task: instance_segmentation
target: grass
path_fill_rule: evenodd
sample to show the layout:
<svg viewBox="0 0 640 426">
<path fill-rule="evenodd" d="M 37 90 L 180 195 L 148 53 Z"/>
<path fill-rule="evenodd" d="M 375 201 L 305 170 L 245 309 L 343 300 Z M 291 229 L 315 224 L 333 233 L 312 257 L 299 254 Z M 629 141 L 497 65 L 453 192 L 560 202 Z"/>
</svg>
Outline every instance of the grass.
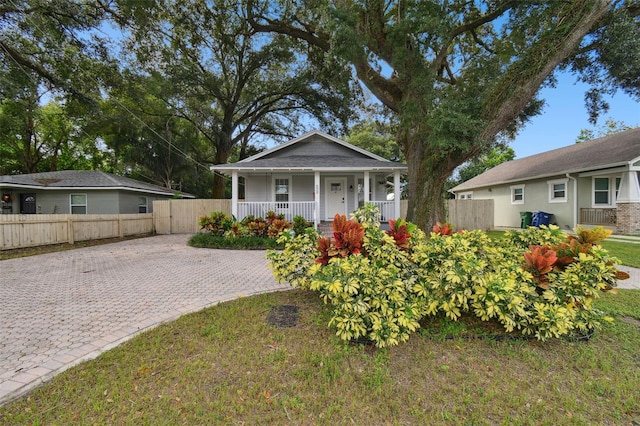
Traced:
<svg viewBox="0 0 640 426">
<path fill-rule="evenodd" d="M 621 264 L 633 267 L 640 268 L 640 244 L 636 244 L 625 242 L 604 240 L 601 244 L 608 252 L 619 260 Z"/>
<path fill-rule="evenodd" d="M 408 343 L 386 350 L 340 342 L 326 326 L 329 315 L 315 293 L 294 290 L 236 300 L 183 317 L 143 334 L 97 358 L 70 369 L 20 399 L 0 408 L 0 424 L 395 424 L 474 425 L 519 424 L 523 425 L 630 424 L 640 421 L 640 357 L 640 326 L 620 319 L 630 317 L 640 320 L 640 303 L 637 292 L 620 290 L 618 295 L 605 294 L 597 306 L 618 318 L 586 342 L 554 339 L 545 343 L 526 340 L 467 339 L 468 335 L 492 334 L 491 328 L 478 323 L 453 323 L 439 316 L 426 321 L 420 333 L 414 334 Z M 300 307 L 297 326 L 279 329 L 264 322 L 271 307 L 285 304 Z"/>
</svg>

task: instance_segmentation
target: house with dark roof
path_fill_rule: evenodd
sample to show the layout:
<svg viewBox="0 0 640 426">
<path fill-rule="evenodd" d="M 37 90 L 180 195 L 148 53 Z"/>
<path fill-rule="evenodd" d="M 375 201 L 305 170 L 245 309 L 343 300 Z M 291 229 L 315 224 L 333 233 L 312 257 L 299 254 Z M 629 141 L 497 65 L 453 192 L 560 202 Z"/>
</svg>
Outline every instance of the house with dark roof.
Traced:
<svg viewBox="0 0 640 426">
<path fill-rule="evenodd" d="M 578 225 L 592 226 L 601 225 L 620 233 L 640 233 L 640 127 L 501 164 L 451 189 L 457 199 L 494 199 L 494 226 L 499 227 L 519 227 L 527 212 L 542 212 L 549 222 L 565 229 L 571 229 Z"/>
<path fill-rule="evenodd" d="M 96 170 L 66 170 L 60 171 L 30 174 L 0 176 L 1 212 L 5 214 L 109 214 L 144 213 L 152 212 L 152 201 L 174 198 L 176 192 L 166 188 Z M 194 198 L 193 195 L 181 193 L 181 198 Z"/>
<path fill-rule="evenodd" d="M 336 213 L 348 215 L 365 203 L 373 203 L 380 208 L 382 221 L 400 217 L 400 197 L 387 200 L 387 180 L 392 178 L 394 188 L 400 188 L 400 176 L 408 171 L 406 165 L 388 160 L 322 132 L 313 131 L 275 147 L 235 163 L 216 165 L 211 168 L 232 178 L 232 213 L 239 221 L 249 215 L 264 217 L 267 210 L 282 214 L 289 220 L 298 215 L 317 225 L 322 221 L 332 221 Z"/>
</svg>

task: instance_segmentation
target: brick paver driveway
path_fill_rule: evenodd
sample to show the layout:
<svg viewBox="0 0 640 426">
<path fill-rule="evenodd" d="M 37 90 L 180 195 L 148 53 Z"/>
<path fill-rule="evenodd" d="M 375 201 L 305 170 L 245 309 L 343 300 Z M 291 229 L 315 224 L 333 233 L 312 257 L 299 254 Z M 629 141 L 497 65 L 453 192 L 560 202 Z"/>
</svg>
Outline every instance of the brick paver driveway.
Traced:
<svg viewBox="0 0 640 426">
<path fill-rule="evenodd" d="M 24 258 L 0 261 L 0 405 L 25 392 L 81 361 L 92 358 L 132 337 L 143 330 L 214 304 L 243 296 L 289 288 L 288 284 L 277 284 L 268 269 L 264 251 L 236 251 L 195 249 L 185 245 L 189 235 L 166 235 L 139 239 Z"/>
</svg>

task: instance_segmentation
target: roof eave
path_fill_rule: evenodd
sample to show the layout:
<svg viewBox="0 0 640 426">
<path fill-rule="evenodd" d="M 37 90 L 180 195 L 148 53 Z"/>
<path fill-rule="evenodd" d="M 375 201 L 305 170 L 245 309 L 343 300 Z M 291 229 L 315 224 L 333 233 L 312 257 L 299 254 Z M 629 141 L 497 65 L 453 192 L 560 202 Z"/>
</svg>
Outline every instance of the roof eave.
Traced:
<svg viewBox="0 0 640 426">
<path fill-rule="evenodd" d="M 76 191 L 99 190 L 120 190 L 153 194 L 168 196 L 172 196 L 177 192 L 184 198 L 195 198 L 195 195 L 183 193 L 179 191 L 174 192 L 167 192 L 120 186 L 103 187 L 93 186 L 54 186 L 56 187 L 40 185 L 19 184 L 13 183 L 0 183 L 0 188 L 32 189 L 35 190 Z"/>
<path fill-rule="evenodd" d="M 565 171 L 551 173 L 529 177 L 509 180 L 497 181 L 476 186 L 461 187 L 464 183 L 449 190 L 449 192 L 455 193 L 461 191 L 466 191 L 485 188 L 493 186 L 504 185 L 524 182 L 534 180 L 550 178 L 551 177 L 569 174 L 582 173 L 591 171 L 604 170 L 624 166 L 632 167 L 633 161 L 631 162 L 622 162 L 614 163 L 595 167 L 583 168 Z"/>
<path fill-rule="evenodd" d="M 295 167 L 255 167 L 251 166 L 235 167 L 229 167 L 226 165 L 223 167 L 215 166 L 211 166 L 211 170 L 225 174 L 233 173 L 233 171 L 244 172 L 290 172 L 294 171 L 301 172 L 313 172 L 317 171 L 322 172 L 351 172 L 356 171 L 360 172 L 367 171 L 402 171 L 407 172 L 407 166 L 400 165 L 396 166 L 366 167 Z"/>
</svg>

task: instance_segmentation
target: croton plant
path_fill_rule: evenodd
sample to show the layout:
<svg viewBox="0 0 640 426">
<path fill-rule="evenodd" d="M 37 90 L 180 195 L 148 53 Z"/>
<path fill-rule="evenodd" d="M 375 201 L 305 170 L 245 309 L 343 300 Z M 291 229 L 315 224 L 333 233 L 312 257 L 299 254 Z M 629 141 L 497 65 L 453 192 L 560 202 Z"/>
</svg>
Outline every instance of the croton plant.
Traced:
<svg viewBox="0 0 640 426">
<path fill-rule="evenodd" d="M 578 228 L 575 236 L 566 234 L 553 226 L 527 229 L 516 234 L 508 233 L 505 240 L 497 243 L 481 231 L 453 231 L 451 224 L 437 224 L 428 236 L 413 224 L 400 219 L 388 221 L 389 229 L 383 232 L 377 219 L 379 215 L 376 206 L 366 205 L 348 219 L 341 214 L 334 217 L 332 237 L 322 237 L 312 230 L 294 236 L 286 232 L 280 237 L 285 246 L 283 251 L 269 251 L 267 255 L 277 280 L 318 292 L 324 302 L 331 306 L 332 314 L 329 324 L 342 340 L 369 339 L 380 347 L 395 345 L 408 339 L 420 326 L 420 320 L 426 316 L 441 313 L 454 320 L 463 315 L 474 315 L 483 320 L 495 320 L 502 324 L 507 332 L 516 331 L 542 340 L 575 332 L 589 332 L 608 319 L 592 307 L 592 301 L 603 291 L 613 290 L 617 279 L 625 278 L 615 267 L 616 260 L 597 244 L 609 234 L 601 228 L 590 230 Z"/>
</svg>

